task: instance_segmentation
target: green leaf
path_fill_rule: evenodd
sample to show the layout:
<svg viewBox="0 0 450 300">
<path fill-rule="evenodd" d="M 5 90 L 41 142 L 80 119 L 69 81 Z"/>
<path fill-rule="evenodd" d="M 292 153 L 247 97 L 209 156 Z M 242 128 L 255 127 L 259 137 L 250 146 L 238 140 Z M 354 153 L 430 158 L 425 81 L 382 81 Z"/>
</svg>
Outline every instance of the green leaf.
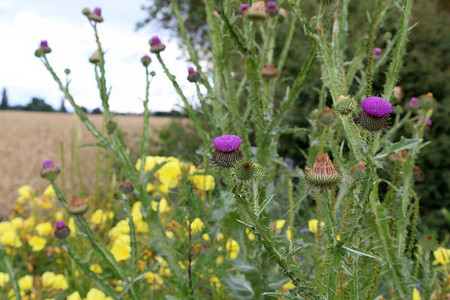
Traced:
<svg viewBox="0 0 450 300">
<path fill-rule="evenodd" d="M 376 155 L 375 159 L 382 159 L 389 155 L 400 152 L 404 150 L 406 150 L 411 149 L 417 145 L 422 142 L 422 139 L 406 139 L 402 137 L 402 138 L 399 142 L 393 143 L 387 142 L 387 143 L 383 150 L 377 155 Z"/>
<path fill-rule="evenodd" d="M 351 253 L 361 256 L 365 256 L 371 258 L 372 258 L 381 262 L 383 261 L 381 258 L 369 252 L 356 248 L 343 246 L 342 248 L 350 252 Z"/>
<path fill-rule="evenodd" d="M 241 274 L 236 274 L 238 275 L 234 276 L 229 275 L 226 277 L 221 278 L 221 282 L 222 280 L 226 285 L 228 287 L 227 291 L 232 298 L 245 300 L 243 299 L 253 299 L 254 295 L 254 292 L 252 288 L 250 283 L 246 280 L 245 276 Z"/>
<path fill-rule="evenodd" d="M 281 128 L 276 128 L 273 130 L 272 130 L 270 134 L 275 136 L 276 135 L 286 134 L 305 133 L 309 132 L 309 129 L 305 128 L 295 128 L 283 127 L 279 127 Z"/>
<path fill-rule="evenodd" d="M 258 218 L 262 212 L 263 212 L 266 207 L 274 197 L 275 196 L 273 193 L 272 195 L 265 199 L 261 205 L 259 210 L 260 211 L 256 214 Z"/>
</svg>

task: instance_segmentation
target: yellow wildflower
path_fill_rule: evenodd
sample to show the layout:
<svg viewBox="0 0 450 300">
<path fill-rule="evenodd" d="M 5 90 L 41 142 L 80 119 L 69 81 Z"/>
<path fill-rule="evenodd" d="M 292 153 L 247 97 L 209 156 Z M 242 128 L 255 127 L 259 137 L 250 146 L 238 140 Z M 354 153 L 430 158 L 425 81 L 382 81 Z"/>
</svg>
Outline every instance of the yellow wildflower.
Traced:
<svg viewBox="0 0 450 300">
<path fill-rule="evenodd" d="M 8 283 L 10 279 L 8 274 L 6 273 L 0 272 L 0 287 L 4 287 L 6 283 Z"/>
<path fill-rule="evenodd" d="M 75 292 L 69 295 L 66 299 L 67 300 L 82 300 L 82 299 L 78 291 L 75 291 Z"/>
<path fill-rule="evenodd" d="M 35 224 L 35 217 L 32 215 L 28 217 L 24 222 L 24 228 L 27 229 L 32 228 Z"/>
<path fill-rule="evenodd" d="M 110 237 L 117 238 L 122 235 L 127 234 L 130 232 L 129 222 L 128 219 L 126 219 L 118 222 L 115 227 L 114 227 L 110 230 L 109 230 L 108 234 Z"/>
<path fill-rule="evenodd" d="M 37 236 L 33 236 L 29 239 L 28 243 L 31 248 L 32 246 L 32 251 L 37 252 L 37 251 L 41 251 L 45 246 L 47 241 L 45 240 L 47 239 Z"/>
<path fill-rule="evenodd" d="M 341 235 L 339 234 L 336 235 L 336 240 L 339 241 L 341 241 Z"/>
<path fill-rule="evenodd" d="M 213 190 L 215 187 L 215 180 L 213 176 L 211 175 L 194 175 L 190 177 L 190 179 L 193 183 L 196 188 L 200 190 L 207 191 Z"/>
<path fill-rule="evenodd" d="M 43 222 L 45 223 L 41 223 L 36 226 L 36 230 L 38 234 L 38 235 L 43 236 L 47 236 L 52 234 L 53 232 L 53 228 L 50 222 Z"/>
<path fill-rule="evenodd" d="M 284 226 L 286 222 L 286 220 L 277 220 L 275 223 L 275 229 L 278 230 L 284 227 Z"/>
<path fill-rule="evenodd" d="M 138 201 L 133 204 L 131 214 L 133 217 L 133 221 L 136 222 L 140 220 L 142 220 L 141 208 L 142 204 L 140 201 Z"/>
<path fill-rule="evenodd" d="M 44 191 L 42 195 L 46 197 L 55 197 L 56 195 L 54 189 L 52 185 L 49 185 Z"/>
<path fill-rule="evenodd" d="M 174 233 L 171 231 L 166 231 L 165 233 L 168 238 L 173 239 L 174 237 Z"/>
<path fill-rule="evenodd" d="M 62 212 L 60 211 L 59 211 L 55 213 L 55 220 L 56 222 L 61 221 L 64 219 L 64 216 Z"/>
<path fill-rule="evenodd" d="M 22 203 L 26 201 L 27 200 L 31 199 L 33 191 L 32 190 L 31 186 L 27 185 L 23 185 L 25 186 L 20 187 L 17 192 L 18 192 L 19 196 L 17 199 L 18 204 L 19 203 Z"/>
<path fill-rule="evenodd" d="M 162 198 L 159 202 L 155 201 L 153 201 L 151 202 L 152 208 L 154 211 L 159 211 L 159 213 L 161 213 L 168 212 L 169 208 L 168 207 L 168 203 L 166 199 L 164 198 Z"/>
<path fill-rule="evenodd" d="M 42 283 L 44 287 L 51 287 L 53 284 L 55 280 L 56 276 L 53 272 L 46 272 L 42 274 Z"/>
<path fill-rule="evenodd" d="M 146 278 L 154 290 L 155 289 L 159 289 L 164 283 L 164 281 L 161 276 L 156 273 L 150 272 L 143 277 Z"/>
<path fill-rule="evenodd" d="M 246 228 L 245 231 L 247 235 L 249 240 L 252 241 L 255 239 L 255 236 L 253 232 L 248 228 Z"/>
<path fill-rule="evenodd" d="M 33 286 L 33 279 L 31 275 L 27 275 L 25 276 L 24 276 L 19 279 L 18 280 L 18 284 L 21 291 L 24 291 L 31 290 Z"/>
<path fill-rule="evenodd" d="M 413 291 L 413 300 L 421 300 L 421 296 L 419 290 L 415 287 Z"/>
<path fill-rule="evenodd" d="M 287 229 L 286 231 L 286 235 L 289 242 L 290 240 L 292 243 L 293 239 L 293 233 L 291 229 Z"/>
<path fill-rule="evenodd" d="M 223 233 L 219 233 L 216 237 L 216 241 L 220 243 L 222 241 L 223 241 L 224 236 Z"/>
<path fill-rule="evenodd" d="M 118 237 L 115 241 L 111 250 L 111 252 L 116 260 L 117 261 L 119 262 L 124 260 L 128 260 L 130 257 L 131 248 L 130 245 L 130 236 L 128 235 L 123 235 Z"/>
<path fill-rule="evenodd" d="M 24 224 L 24 222 L 23 218 L 19 217 L 17 217 L 11 220 L 11 224 L 14 228 L 18 230 L 22 228 L 23 228 Z"/>
<path fill-rule="evenodd" d="M 316 219 L 312 219 L 308 221 L 308 227 L 309 231 L 313 233 L 317 233 L 318 231 L 318 225 L 319 221 Z M 320 222 L 320 227 L 323 227 L 325 225 L 323 221 Z"/>
<path fill-rule="evenodd" d="M 295 288 L 296 286 L 292 283 L 292 279 L 291 281 L 287 282 L 280 287 L 280 289 L 282 293 L 286 293 L 291 290 Z"/>
<path fill-rule="evenodd" d="M 435 259 L 433 262 L 433 265 L 441 264 L 442 266 L 446 266 L 450 261 L 449 259 L 450 255 L 450 249 L 447 249 L 443 247 L 440 247 L 434 251 L 433 250 L 433 254 Z"/>
<path fill-rule="evenodd" d="M 159 179 L 161 183 L 169 188 L 173 188 L 177 186 L 178 184 L 178 176 L 181 175 L 181 171 L 180 167 L 179 160 L 173 157 L 169 157 L 167 162 L 158 170 L 157 174 L 159 175 Z"/>
<path fill-rule="evenodd" d="M 69 228 L 71 233 L 73 233 L 77 232 L 77 227 L 76 227 L 74 219 L 72 217 L 69 219 L 68 226 Z"/>
<path fill-rule="evenodd" d="M 239 245 L 234 239 L 230 238 L 226 243 L 225 247 L 228 252 L 229 250 L 229 258 L 231 259 L 236 259 L 240 250 L 240 246 Z"/>
<path fill-rule="evenodd" d="M 95 225 L 100 225 L 102 222 L 103 218 L 103 214 L 104 214 L 102 209 L 98 209 L 92 214 L 91 218 L 91 222 Z"/>
<path fill-rule="evenodd" d="M 137 222 L 134 222 L 136 229 L 137 232 L 140 233 L 145 233 L 149 231 L 148 226 L 148 225 L 145 221 L 141 220 Z"/>
<path fill-rule="evenodd" d="M 22 246 L 22 243 L 15 229 L 14 228 L 10 231 L 3 232 L 1 236 L 0 237 L 0 243 L 4 245 L 4 246 L 8 246 L 12 247 L 19 248 Z"/>
<path fill-rule="evenodd" d="M 146 191 L 148 192 L 152 192 L 155 188 L 153 184 L 149 183 L 148 183 L 146 187 Z"/>
<path fill-rule="evenodd" d="M 202 236 L 202 238 L 206 241 L 210 241 L 210 238 L 208 234 L 206 233 L 205 232 Z"/>
<path fill-rule="evenodd" d="M 192 233 L 196 234 L 198 232 L 202 231 L 202 230 L 204 227 L 204 225 L 200 218 L 195 218 L 192 222 L 190 226 Z"/>
<path fill-rule="evenodd" d="M 111 297 L 107 297 L 103 292 L 95 288 L 91 288 L 87 294 L 85 300 L 112 300 L 112 298 Z"/>
<path fill-rule="evenodd" d="M 100 265 L 98 264 L 94 264 L 90 266 L 89 269 L 93 272 L 97 274 L 101 274 L 103 271 Z"/>
<path fill-rule="evenodd" d="M 147 156 L 145 159 L 144 168 L 144 172 L 146 172 L 152 170 L 155 165 L 156 165 L 156 161 L 153 156 Z M 141 166 L 141 159 L 138 159 L 135 166 L 138 171 L 140 170 Z"/>
<path fill-rule="evenodd" d="M 0 234 L 3 233 L 11 231 L 15 231 L 15 229 L 11 223 L 10 222 L 2 221 L 4 222 L 0 222 Z"/>
<path fill-rule="evenodd" d="M 169 187 L 166 185 L 165 185 L 162 184 L 158 186 L 158 192 L 162 194 L 167 195 L 169 191 Z"/>
</svg>

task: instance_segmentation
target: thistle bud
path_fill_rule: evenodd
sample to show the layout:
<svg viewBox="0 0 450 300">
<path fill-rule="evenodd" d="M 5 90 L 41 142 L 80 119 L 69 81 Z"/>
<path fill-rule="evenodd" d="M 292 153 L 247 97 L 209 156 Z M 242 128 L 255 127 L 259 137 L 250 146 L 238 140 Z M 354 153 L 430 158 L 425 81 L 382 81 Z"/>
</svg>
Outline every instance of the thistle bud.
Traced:
<svg viewBox="0 0 450 300">
<path fill-rule="evenodd" d="M 151 58 L 147 55 L 144 55 L 141 59 L 142 64 L 144 67 L 148 67 L 149 66 L 151 62 Z"/>
<path fill-rule="evenodd" d="M 394 97 L 398 100 L 404 99 L 403 98 L 403 91 L 401 86 L 398 86 L 394 87 Z"/>
<path fill-rule="evenodd" d="M 100 61 L 100 58 L 98 50 L 96 51 L 90 56 L 89 60 L 92 64 L 99 65 Z"/>
<path fill-rule="evenodd" d="M 54 181 L 57 177 L 60 172 L 60 170 L 55 164 L 53 160 L 49 159 L 45 159 L 43 162 L 41 173 L 41 177 L 44 178 L 45 178 L 50 181 Z"/>
<path fill-rule="evenodd" d="M 268 12 L 271 17 L 275 17 L 278 13 L 276 6 L 277 8 L 277 2 L 273 1 L 269 2 L 267 2 L 267 8 Z"/>
<path fill-rule="evenodd" d="M 414 112 L 417 112 L 418 108 L 418 98 L 414 97 L 410 99 L 410 100 L 405 106 L 406 109 Z"/>
<path fill-rule="evenodd" d="M 85 213 L 88 209 L 88 204 L 86 200 L 84 200 L 78 196 L 74 195 L 76 196 L 73 196 L 70 202 L 68 207 L 68 211 L 70 214 L 77 215 L 81 215 Z"/>
<path fill-rule="evenodd" d="M 393 109 L 393 113 L 396 114 L 402 114 L 404 111 L 403 107 L 400 105 L 396 105 Z"/>
<path fill-rule="evenodd" d="M 439 245 L 436 239 L 431 235 L 424 235 L 426 236 L 422 236 L 419 241 L 421 247 L 426 251 L 432 251 L 437 249 Z"/>
<path fill-rule="evenodd" d="M 340 173 L 336 171 L 329 157 L 326 153 L 321 154 L 319 153 L 316 158 L 315 162 L 312 169 L 307 167 L 305 169 L 305 180 L 310 184 L 315 187 L 320 188 L 327 188 L 335 186 L 341 181 L 341 177 Z"/>
<path fill-rule="evenodd" d="M 150 52 L 154 53 L 158 53 L 164 50 L 166 47 L 161 41 L 158 36 L 153 36 L 149 41 L 150 47 L 151 45 Z"/>
<path fill-rule="evenodd" d="M 432 121 L 431 120 L 426 118 L 427 117 L 423 117 L 422 122 L 422 123 L 426 123 L 427 128 L 428 127 L 432 125 Z"/>
<path fill-rule="evenodd" d="M 309 117 L 314 120 L 317 119 L 320 113 L 318 109 L 316 108 L 310 113 Z"/>
<path fill-rule="evenodd" d="M 436 104 L 436 100 L 434 97 L 432 93 L 428 93 L 425 95 L 423 95 L 418 98 L 418 108 L 420 109 L 427 110 L 434 109 L 437 103 Z"/>
<path fill-rule="evenodd" d="M 196 71 L 195 70 L 193 67 L 189 67 L 188 70 L 188 75 L 187 80 L 191 82 L 197 82 L 200 78 L 200 73 Z"/>
<path fill-rule="evenodd" d="M 360 180 L 366 176 L 366 172 L 365 163 L 363 162 L 361 162 L 351 168 L 350 171 L 351 176 L 356 180 Z"/>
<path fill-rule="evenodd" d="M 54 236 L 59 239 L 63 239 L 67 238 L 70 234 L 70 229 L 65 225 L 64 221 L 58 221 L 56 224 L 56 229 L 54 233 Z"/>
<path fill-rule="evenodd" d="M 48 44 L 47 40 L 42 40 L 39 47 L 35 52 L 35 56 L 37 57 L 41 57 L 45 56 L 45 54 L 51 53 L 51 49 L 48 45 Z"/>
<path fill-rule="evenodd" d="M 282 21 L 285 21 L 288 17 L 288 16 L 287 12 L 285 8 L 280 8 L 278 12 L 278 14 Z"/>
<path fill-rule="evenodd" d="M 361 106 L 363 111 L 356 117 L 355 122 L 363 128 L 368 131 L 373 131 L 386 130 L 390 120 L 389 116 L 393 109 L 391 104 L 383 98 L 373 96 L 364 99 L 361 103 Z"/>
<path fill-rule="evenodd" d="M 117 123 L 115 121 L 109 120 L 106 125 L 106 127 L 108 135 L 111 135 L 115 131 L 117 127 Z"/>
<path fill-rule="evenodd" d="M 82 14 L 86 16 L 87 18 L 91 12 L 92 11 L 88 8 L 86 7 L 82 9 Z"/>
<path fill-rule="evenodd" d="M 334 109 L 338 114 L 343 116 L 348 115 L 355 109 L 357 105 L 355 101 L 352 99 L 348 97 L 340 96 L 338 100 L 334 106 Z"/>
<path fill-rule="evenodd" d="M 96 7 L 93 11 L 88 14 L 90 15 L 87 16 L 89 20 L 94 22 L 99 23 L 103 22 L 104 19 L 103 18 L 101 14 L 101 8 L 97 7 Z"/>
<path fill-rule="evenodd" d="M 414 181 L 419 182 L 423 182 L 425 179 L 425 175 L 423 171 L 417 166 L 414 166 L 413 171 L 413 177 Z"/>
<path fill-rule="evenodd" d="M 69 68 L 66 68 L 64 71 L 65 74 L 68 75 L 72 72 L 71 71 Z"/>
<path fill-rule="evenodd" d="M 217 137 L 213 140 L 213 144 L 216 149 L 212 154 L 212 163 L 220 167 L 228 169 L 232 167 L 235 163 L 243 158 L 242 152 L 238 149 L 242 142 L 241 138 L 237 136 L 233 135 L 225 135 Z"/>
<path fill-rule="evenodd" d="M 324 125 L 327 126 L 334 124 L 336 121 L 337 120 L 336 115 L 329 107 L 325 107 L 322 112 L 321 111 L 318 117 L 319 122 Z"/>
<path fill-rule="evenodd" d="M 378 48 L 375 48 L 372 50 L 373 54 L 373 58 L 377 59 L 381 56 L 382 52 L 382 49 L 377 47 Z"/>
<path fill-rule="evenodd" d="M 245 14 L 244 14 L 247 19 L 251 21 L 264 21 L 266 20 L 268 16 L 265 3 L 264 1 L 256 1 L 258 2 L 254 2 L 248 10 L 246 10 Z"/>
<path fill-rule="evenodd" d="M 261 72 L 261 76 L 263 80 L 271 80 L 277 77 L 278 73 L 278 72 L 277 68 L 271 65 L 265 65 L 262 70 Z"/>
<path fill-rule="evenodd" d="M 120 192 L 122 192 L 124 194 L 130 194 L 134 191 L 134 187 L 133 186 L 129 180 L 125 180 L 119 187 Z"/>
<path fill-rule="evenodd" d="M 239 15 L 243 15 L 248 9 L 249 8 L 249 4 L 247 3 L 245 3 L 240 6 Z"/>
<path fill-rule="evenodd" d="M 233 174 L 236 179 L 242 181 L 248 181 L 252 179 L 256 179 L 260 177 L 262 173 L 259 167 L 258 167 L 254 164 L 250 162 L 240 162 L 235 164 L 232 171 Z"/>
</svg>

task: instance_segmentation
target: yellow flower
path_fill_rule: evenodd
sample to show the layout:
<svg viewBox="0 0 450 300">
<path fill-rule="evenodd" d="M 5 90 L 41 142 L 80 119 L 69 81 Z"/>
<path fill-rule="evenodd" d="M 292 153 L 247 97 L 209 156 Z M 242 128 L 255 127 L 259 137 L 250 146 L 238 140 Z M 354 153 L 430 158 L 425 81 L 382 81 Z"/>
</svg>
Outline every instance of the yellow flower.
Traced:
<svg viewBox="0 0 450 300">
<path fill-rule="evenodd" d="M 178 176 L 181 175 L 181 171 L 180 167 L 179 160 L 173 157 L 169 157 L 166 163 L 158 170 L 157 174 L 159 175 L 159 179 L 161 183 L 169 188 L 173 188 L 177 186 L 178 184 Z"/>
<path fill-rule="evenodd" d="M 42 282 L 44 287 L 51 287 L 53 284 L 55 280 L 56 276 L 53 272 L 46 272 L 42 274 Z"/>
<path fill-rule="evenodd" d="M 312 219 L 308 221 L 308 227 L 309 231 L 313 233 L 317 233 L 318 229 L 318 225 L 319 221 L 316 219 Z M 320 227 L 322 227 L 324 226 L 324 222 L 320 222 Z"/>
<path fill-rule="evenodd" d="M 27 229 L 32 228 L 35 224 L 35 217 L 32 215 L 28 217 L 24 222 L 24 228 Z"/>
<path fill-rule="evenodd" d="M 291 229 L 287 229 L 286 231 L 286 235 L 289 242 L 290 240 L 292 243 L 293 239 L 293 233 Z"/>
<path fill-rule="evenodd" d="M 210 241 L 210 238 L 208 234 L 206 233 L 205 232 L 202 236 L 202 238 L 206 241 Z"/>
<path fill-rule="evenodd" d="M 136 229 L 137 232 L 140 233 L 145 233 L 149 231 L 148 226 L 148 225 L 145 221 L 141 220 L 137 222 L 134 222 Z"/>
<path fill-rule="evenodd" d="M 211 175 L 194 175 L 190 177 L 190 178 L 196 188 L 200 190 L 207 191 L 213 190 L 215 187 L 215 180 L 213 176 Z"/>
<path fill-rule="evenodd" d="M 421 296 L 419 290 L 415 287 L 413 291 L 413 300 L 421 300 Z"/>
<path fill-rule="evenodd" d="M 56 222 L 61 221 L 64 219 L 64 216 L 62 212 L 60 211 L 59 211 L 55 213 L 55 220 Z"/>
<path fill-rule="evenodd" d="M 141 208 L 142 204 L 140 201 L 138 201 L 133 204 L 131 214 L 133 217 L 133 221 L 136 222 L 140 220 L 142 220 Z"/>
<path fill-rule="evenodd" d="M 280 287 L 280 289 L 282 293 L 286 293 L 291 290 L 295 288 L 296 286 L 292 283 L 292 279 L 291 281 L 287 282 Z"/>
<path fill-rule="evenodd" d="M 76 227 L 74 219 L 72 217 L 69 219 L 68 226 L 69 228 L 71 233 L 73 233 L 77 232 L 77 227 Z"/>
<path fill-rule="evenodd" d="M 434 251 L 433 250 L 433 254 L 435 259 L 433 262 L 433 265 L 441 264 L 442 266 L 446 266 L 450 261 L 449 256 L 450 258 L 450 249 L 447 249 L 443 247 L 440 247 Z"/>
<path fill-rule="evenodd" d="M 156 165 L 156 161 L 153 156 L 148 156 L 145 158 L 144 171 L 145 172 L 152 170 L 155 165 Z M 141 159 L 138 159 L 135 166 L 138 171 L 140 170 L 141 166 Z"/>
<path fill-rule="evenodd" d="M 169 212 L 167 211 L 169 210 L 167 200 L 164 198 L 162 198 L 159 202 L 155 201 L 153 201 L 151 202 L 152 208 L 154 211 L 159 211 L 159 213 Z"/>
<path fill-rule="evenodd" d="M 43 236 L 47 236 L 52 234 L 53 232 L 53 228 L 50 222 L 43 222 L 45 223 L 41 223 L 36 226 L 36 230 L 38 234 L 38 235 Z"/>
<path fill-rule="evenodd" d="M 255 238 L 255 236 L 253 232 L 248 228 L 246 228 L 245 231 L 250 241 L 253 241 Z"/>
<path fill-rule="evenodd" d="M 165 233 L 168 238 L 173 239 L 174 237 L 174 233 L 171 231 L 166 231 Z"/>
<path fill-rule="evenodd" d="M 286 222 L 286 220 L 277 220 L 275 224 L 275 229 L 278 230 L 284 227 L 284 226 Z"/>
<path fill-rule="evenodd" d="M 44 191 L 42 195 L 46 197 L 55 197 L 56 195 L 54 189 L 52 185 L 49 185 Z"/>
<path fill-rule="evenodd" d="M 33 280 L 32 276 L 28 275 L 22 277 L 18 280 L 18 284 L 21 291 L 24 291 L 31 290 L 33 286 Z"/>
<path fill-rule="evenodd" d="M 229 258 L 231 259 L 236 259 L 240 250 L 240 246 L 239 245 L 234 239 L 230 238 L 226 243 L 225 247 L 228 252 L 229 250 Z"/>
<path fill-rule="evenodd" d="M 47 239 L 37 236 L 33 236 L 29 239 L 28 243 L 31 248 L 32 246 L 32 251 L 37 252 L 37 251 L 41 251 L 45 246 L 47 241 L 45 240 Z"/>
<path fill-rule="evenodd" d="M 9 222 L 3 221 L 4 222 L 0 222 L 0 234 L 3 233 L 11 231 L 15 231 L 15 229 L 13 225 Z"/>
<path fill-rule="evenodd" d="M 341 241 L 341 235 L 339 234 L 336 235 L 336 240 L 339 241 Z"/>
<path fill-rule="evenodd" d="M 4 287 L 6 283 L 8 283 L 10 279 L 8 274 L 6 273 L 0 272 L 0 287 Z"/>
<path fill-rule="evenodd" d="M 147 279 L 150 284 L 154 289 L 158 289 L 164 284 L 164 280 L 161 277 L 161 276 L 155 273 L 151 272 L 149 272 L 143 277 Z"/>
<path fill-rule="evenodd" d="M 130 257 L 131 248 L 130 245 L 130 236 L 128 235 L 123 235 L 118 237 L 115 241 L 111 250 L 111 252 L 116 260 L 117 261 L 119 262 L 124 260 L 128 260 Z"/>
<path fill-rule="evenodd" d="M 24 220 L 22 218 L 18 217 L 15 218 L 11 220 L 11 224 L 14 228 L 18 230 L 22 228 L 23 228 L 24 224 Z"/>
<path fill-rule="evenodd" d="M 112 300 L 112 298 L 111 297 L 107 297 L 103 292 L 95 288 L 91 288 L 87 294 L 85 300 Z"/>
<path fill-rule="evenodd" d="M 148 192 L 152 192 L 155 188 L 153 184 L 149 183 L 146 187 L 146 191 Z"/>
<path fill-rule="evenodd" d="M 11 231 L 4 232 L 0 237 L 0 243 L 1 243 L 5 246 L 15 247 L 16 248 L 20 248 L 22 245 L 22 243 L 15 229 L 13 227 Z"/>
<path fill-rule="evenodd" d="M 128 219 L 126 219 L 118 222 L 115 227 L 114 227 L 110 230 L 109 230 L 108 234 L 110 237 L 117 238 L 122 235 L 127 234 L 130 232 L 129 222 Z"/>
<path fill-rule="evenodd" d="M 192 222 L 190 226 L 191 228 L 192 233 L 196 234 L 198 232 L 202 231 L 202 230 L 204 227 L 204 225 L 200 218 L 195 218 Z"/>
<path fill-rule="evenodd" d="M 165 185 L 162 184 L 158 186 L 158 192 L 162 194 L 167 195 L 169 191 L 169 187 L 166 185 Z"/>
<path fill-rule="evenodd" d="M 103 272 L 103 271 L 100 265 L 98 264 L 94 264 L 89 267 L 89 269 L 93 272 L 97 274 L 99 274 Z"/>
<path fill-rule="evenodd" d="M 25 186 L 20 187 L 17 192 L 18 192 L 19 196 L 17 199 L 18 203 L 22 203 L 27 200 L 31 199 L 33 191 L 32 190 L 31 186 L 27 185 L 23 185 Z"/>
<path fill-rule="evenodd" d="M 103 217 L 103 211 L 102 209 L 98 209 L 92 214 L 91 218 L 91 222 L 95 225 L 100 225 L 102 223 Z"/>
<path fill-rule="evenodd" d="M 66 299 L 67 300 L 82 300 L 82 299 L 78 291 L 75 291 L 75 292 L 69 295 Z"/>
</svg>

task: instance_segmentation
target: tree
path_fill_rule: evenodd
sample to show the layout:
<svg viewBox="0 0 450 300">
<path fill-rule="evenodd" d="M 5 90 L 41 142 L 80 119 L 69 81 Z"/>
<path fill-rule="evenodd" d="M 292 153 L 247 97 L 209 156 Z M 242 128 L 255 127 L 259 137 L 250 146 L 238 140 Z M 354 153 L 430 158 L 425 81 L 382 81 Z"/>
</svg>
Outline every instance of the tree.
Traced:
<svg viewBox="0 0 450 300">
<path fill-rule="evenodd" d="M 44 100 L 39 98 L 33 97 L 30 103 L 25 106 L 24 110 L 29 111 L 35 111 L 52 112 L 54 111 L 53 107 L 47 104 Z"/>
<path fill-rule="evenodd" d="M 91 113 L 92 114 L 102 114 L 102 110 L 98 107 L 94 109 L 93 109 Z"/>
<path fill-rule="evenodd" d="M 64 97 L 62 100 L 61 98 L 61 105 L 59 110 L 60 111 L 58 112 L 67 113 L 67 110 L 66 110 L 64 102 L 65 102 L 65 101 Z"/>
<path fill-rule="evenodd" d="M 6 93 L 6 88 L 3 89 L 2 101 L 0 107 L 0 109 L 3 109 L 4 110 L 9 108 L 8 102 L 7 91 Z"/>
</svg>

